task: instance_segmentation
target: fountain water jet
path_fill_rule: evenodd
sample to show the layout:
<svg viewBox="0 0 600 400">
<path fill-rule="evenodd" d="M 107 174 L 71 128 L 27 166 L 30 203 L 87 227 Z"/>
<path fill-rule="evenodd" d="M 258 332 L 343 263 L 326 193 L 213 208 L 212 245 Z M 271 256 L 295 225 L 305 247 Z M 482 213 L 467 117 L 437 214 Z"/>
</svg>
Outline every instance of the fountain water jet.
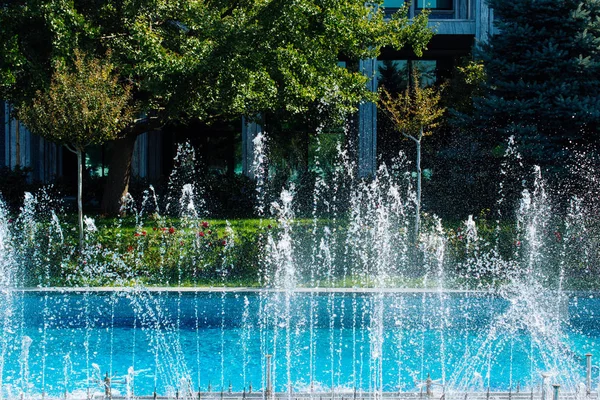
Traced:
<svg viewBox="0 0 600 400">
<path fill-rule="evenodd" d="M 273 389 L 290 398 L 299 390 L 339 394 L 365 391 L 379 399 L 394 391 L 445 391 L 447 398 L 475 390 L 507 390 L 517 383 L 532 390 L 540 381 L 539 372 L 553 372 L 552 383 L 560 383 L 565 390 L 575 390 L 583 378 L 575 353 L 593 350 L 597 339 L 593 330 L 578 329 L 597 300 L 577 297 L 577 303 L 590 306 L 571 314 L 573 295 L 564 291 L 574 255 L 582 248 L 584 263 L 594 241 L 579 240 L 577 231 L 595 229 L 583 215 L 591 207 L 588 199 L 573 198 L 559 239 L 554 233 L 557 217 L 539 170 L 524 188 L 515 226 L 516 235 L 509 257 L 500 249 L 500 221 L 495 243 L 485 242 L 473 216 L 465 222 L 462 234 L 453 236 L 437 217 L 425 216 L 420 238 L 411 237 L 415 203 L 409 175 L 400 167 L 381 167 L 373 181 L 354 180 L 347 156 L 329 178 L 324 174 L 317 179 L 309 223 L 296 218 L 294 187 L 283 190 L 277 200 L 267 203 L 266 157 L 260 151 L 256 166 L 264 178 L 259 185 L 259 213 L 264 219 L 268 207 L 278 223 L 260 232 L 267 246 L 261 252 L 260 279 L 265 290 L 228 293 L 227 278 L 236 267 L 231 254 L 236 250 L 234 228 L 228 226 L 219 264 L 220 286 L 205 296 L 200 287 L 182 288 L 184 269 L 204 267 L 207 244 L 200 239 L 205 217 L 200 186 L 195 182 L 179 182 L 166 207 L 180 216 L 176 226 L 167 227 L 167 217 L 160 215 L 160 199 L 151 187 L 139 204 L 128 196 L 125 211 L 134 217 L 135 246 L 128 250 L 124 236 L 115 238 L 116 248 L 104 248 L 94 221 L 88 218 L 86 239 L 80 254 L 56 252 L 65 242 L 59 212 L 39 212 L 42 203 L 30 194 L 16 223 L 9 223 L 9 214 L 0 212 L 0 236 L 3 300 L 0 363 L 0 397 L 38 396 L 46 389 L 51 396 L 73 395 L 83 390 L 98 391 L 98 369 L 126 382 L 123 393 L 127 398 L 156 391 L 176 397 L 196 397 L 194 388 L 213 379 L 225 391 L 231 379 L 233 390 L 242 390 L 251 382 L 262 382 L 260 390 L 267 389 L 265 354 L 272 355 Z M 42 290 L 50 284 L 51 265 L 45 256 L 70 269 L 66 278 L 85 284 L 81 293 L 44 291 L 39 298 L 15 289 L 23 286 L 23 270 L 31 265 L 44 272 L 39 279 Z M 157 292 L 137 280 L 136 272 L 156 266 L 144 265 L 143 255 L 157 246 L 161 264 L 180 243 L 189 244 L 186 252 L 179 252 L 173 270 L 158 265 L 163 283 L 176 284 L 175 293 Z M 464 267 L 467 275 L 477 271 L 478 289 L 484 288 L 483 278 L 492 277 L 488 292 L 452 293 L 454 267 Z M 453 260 L 451 240 L 464 243 L 464 260 Z M 168 229 L 157 233 L 156 243 L 150 246 L 143 233 L 157 225 Z M 109 280 L 120 289 L 98 294 L 95 287 Z M 26 337 L 28 354 L 41 353 L 41 365 L 31 357 L 22 357 Z M 423 286 L 412 294 L 414 284 Z"/>
</svg>

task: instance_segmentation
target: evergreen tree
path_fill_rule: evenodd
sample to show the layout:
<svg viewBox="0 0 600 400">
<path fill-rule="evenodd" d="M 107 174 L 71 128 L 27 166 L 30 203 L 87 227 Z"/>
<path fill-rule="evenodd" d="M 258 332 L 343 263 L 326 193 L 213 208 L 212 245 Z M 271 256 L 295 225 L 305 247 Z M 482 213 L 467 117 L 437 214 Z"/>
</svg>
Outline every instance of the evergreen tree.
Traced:
<svg viewBox="0 0 600 400">
<path fill-rule="evenodd" d="M 474 100 L 475 121 L 478 127 L 488 129 L 498 135 L 489 137 L 497 144 L 514 134 L 527 161 L 548 166 L 557 165 L 570 145 L 592 142 L 598 135 L 600 124 L 600 0 L 521 0 L 517 1 L 489 0 L 489 5 L 495 9 L 497 33 L 481 50 L 488 78 L 483 95 Z"/>
</svg>

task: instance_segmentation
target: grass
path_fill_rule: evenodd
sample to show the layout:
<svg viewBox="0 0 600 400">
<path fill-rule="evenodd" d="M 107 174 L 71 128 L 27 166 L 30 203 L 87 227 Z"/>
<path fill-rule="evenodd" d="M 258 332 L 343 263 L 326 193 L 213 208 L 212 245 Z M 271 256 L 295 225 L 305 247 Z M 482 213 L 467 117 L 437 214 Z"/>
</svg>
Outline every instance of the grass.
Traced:
<svg viewBox="0 0 600 400">
<path fill-rule="evenodd" d="M 24 286 L 131 286 L 139 283 L 150 286 L 215 287 L 260 287 L 266 284 L 259 276 L 273 276 L 272 266 L 263 257 L 269 236 L 276 238 L 280 231 L 279 223 L 272 219 L 213 219 L 190 221 L 183 219 L 149 217 L 139 224 L 133 217 L 117 218 L 96 218 L 97 231 L 89 234 L 82 252 L 77 251 L 77 231 L 73 228 L 76 216 L 67 214 L 60 223 L 64 228 L 62 242 L 47 223 L 40 223 L 33 234 L 21 237 L 16 248 L 18 257 L 26 264 Z M 444 222 L 444 228 L 447 239 L 444 272 L 441 283 L 447 289 L 468 289 L 495 288 L 508 280 L 504 275 L 496 276 L 485 271 L 485 255 L 494 249 L 502 259 L 512 260 L 520 250 L 514 223 L 506 221 L 497 226 L 481 215 L 477 220 L 479 240 L 476 247 L 465 239 L 464 224 L 458 221 Z M 313 284 L 298 278 L 299 286 L 309 287 L 315 283 L 320 287 L 377 287 L 377 283 L 367 272 L 344 273 L 343 266 L 337 265 L 329 276 L 320 271 Z M 421 260 L 403 270 L 402 276 L 392 276 L 385 281 L 386 286 L 413 288 L 436 288 L 439 283 L 435 270 L 423 273 Z M 564 287 L 573 290 L 594 290 L 600 287 L 599 279 L 590 279 L 583 261 L 572 258 L 568 267 L 574 271 L 572 277 L 566 281 Z M 319 245 L 312 236 L 314 221 L 310 219 L 299 219 L 292 222 L 296 249 L 312 248 Z M 298 250 L 295 255 L 299 265 L 310 265 L 316 255 Z M 349 223 L 340 217 L 334 235 L 343 235 L 336 241 L 343 244 Z M 331 255 L 338 260 L 346 259 L 344 253 L 348 248 L 339 247 Z M 560 244 L 548 240 L 551 257 L 557 256 Z M 331 222 L 326 219 L 316 220 L 319 231 Z M 26 231 L 25 226 L 15 226 L 16 230 Z M 427 254 L 417 252 L 419 258 Z M 550 261 L 551 266 L 559 262 Z M 304 271 L 306 277 L 311 271 Z M 378 251 L 375 246 L 370 251 Z"/>
</svg>

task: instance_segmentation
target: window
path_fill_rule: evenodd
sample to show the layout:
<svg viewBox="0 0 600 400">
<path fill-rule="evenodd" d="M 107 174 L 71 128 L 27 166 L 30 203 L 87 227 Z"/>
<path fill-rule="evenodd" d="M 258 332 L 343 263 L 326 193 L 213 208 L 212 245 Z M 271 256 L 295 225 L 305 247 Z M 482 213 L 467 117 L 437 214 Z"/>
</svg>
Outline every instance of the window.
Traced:
<svg viewBox="0 0 600 400">
<path fill-rule="evenodd" d="M 405 89 L 407 84 L 411 80 L 410 73 L 411 69 L 415 69 L 419 72 L 421 87 L 433 86 L 437 80 L 437 64 L 436 60 L 414 60 L 410 61 L 404 60 L 377 60 L 378 85 L 386 87 L 387 91 L 398 92 Z"/>
<path fill-rule="evenodd" d="M 417 0 L 417 8 L 421 9 L 423 8 L 435 10 L 453 10 L 453 0 Z"/>
<path fill-rule="evenodd" d="M 420 75 L 420 82 L 422 87 L 426 87 L 431 86 L 435 84 L 437 80 L 437 61 L 433 60 L 418 60 L 414 62 L 414 68 L 416 68 Z"/>
<path fill-rule="evenodd" d="M 85 168 L 88 169 L 91 176 L 99 177 L 103 177 L 107 176 L 108 172 L 108 166 L 106 161 L 112 152 L 112 143 L 106 143 L 102 145 L 87 146 L 85 153 Z"/>
<path fill-rule="evenodd" d="M 400 8 L 404 6 L 405 2 L 404 0 L 384 0 L 383 6 L 385 7 L 383 8 L 389 8 L 393 9 L 396 8 Z"/>
</svg>

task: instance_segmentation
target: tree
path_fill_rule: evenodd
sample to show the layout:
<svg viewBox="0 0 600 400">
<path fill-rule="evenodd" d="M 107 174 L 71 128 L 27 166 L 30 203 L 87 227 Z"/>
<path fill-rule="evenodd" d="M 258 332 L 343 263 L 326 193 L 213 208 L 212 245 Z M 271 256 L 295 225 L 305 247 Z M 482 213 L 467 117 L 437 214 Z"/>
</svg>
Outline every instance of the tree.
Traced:
<svg viewBox="0 0 600 400">
<path fill-rule="evenodd" d="M 118 152 L 110 159 L 108 181 L 103 203 L 107 211 L 115 211 L 128 187 L 132 153 L 137 135 L 162 126 L 168 121 L 198 118 L 204 122 L 262 114 L 270 110 L 283 110 L 292 115 L 307 114 L 327 108 L 327 115 L 339 115 L 353 111 L 361 100 L 374 98 L 365 86 L 366 78 L 360 72 L 339 66 L 340 58 L 355 64 L 359 59 L 376 57 L 383 46 L 411 46 L 419 55 L 432 35 L 424 14 L 409 22 L 405 9 L 386 22 L 380 0 L 368 3 L 361 0 L 300 0 L 292 2 L 283 0 L 204 0 L 0 0 L 0 41 L 5 48 L 0 54 L 0 70 L 13 84 L 0 87 L 0 96 L 16 104 L 30 103 L 38 89 L 48 85 L 48 69 L 54 61 L 70 57 L 76 46 L 94 54 L 102 54 L 109 46 L 113 51 L 113 61 L 122 81 L 131 82 L 133 97 L 138 103 L 144 119 L 132 119 L 121 135 Z"/>
<path fill-rule="evenodd" d="M 63 144 L 66 148 L 77 155 L 77 192 L 79 239 L 81 244 L 84 239 L 82 193 L 83 169 L 83 154 L 87 146 L 106 142 L 117 138 L 132 117 L 134 109 L 130 106 L 131 96 L 131 88 L 121 84 L 108 55 L 103 59 L 88 57 L 76 50 L 71 66 L 64 61 L 56 64 L 49 88 L 44 91 L 38 90 L 32 103 L 22 105 L 19 109 L 18 117 L 27 125 L 30 130 L 52 141 Z"/>
<path fill-rule="evenodd" d="M 438 120 L 446 110 L 440 106 L 441 88 L 428 87 L 422 88 L 419 81 L 419 74 L 414 70 L 411 84 L 405 91 L 400 93 L 395 97 L 385 89 L 380 90 L 381 98 L 378 106 L 385 111 L 399 133 L 404 137 L 413 141 L 416 146 L 416 171 L 417 175 L 415 221 L 415 241 L 419 237 L 420 222 L 422 177 L 421 162 L 421 144 L 424 137 L 432 134 L 432 129 L 438 125 Z"/>
<path fill-rule="evenodd" d="M 591 142 L 597 139 L 600 126 L 600 3 L 596 0 L 529 0 L 515 1 L 489 0 L 490 6 L 494 8 L 499 33 L 491 38 L 488 45 L 483 46 L 482 55 L 488 80 L 484 88 L 484 95 L 474 100 L 475 114 L 474 121 L 478 127 L 496 133 L 495 142 L 504 142 L 508 136 L 514 135 L 526 159 L 547 166 L 560 165 L 560 156 L 571 142 Z"/>
</svg>

